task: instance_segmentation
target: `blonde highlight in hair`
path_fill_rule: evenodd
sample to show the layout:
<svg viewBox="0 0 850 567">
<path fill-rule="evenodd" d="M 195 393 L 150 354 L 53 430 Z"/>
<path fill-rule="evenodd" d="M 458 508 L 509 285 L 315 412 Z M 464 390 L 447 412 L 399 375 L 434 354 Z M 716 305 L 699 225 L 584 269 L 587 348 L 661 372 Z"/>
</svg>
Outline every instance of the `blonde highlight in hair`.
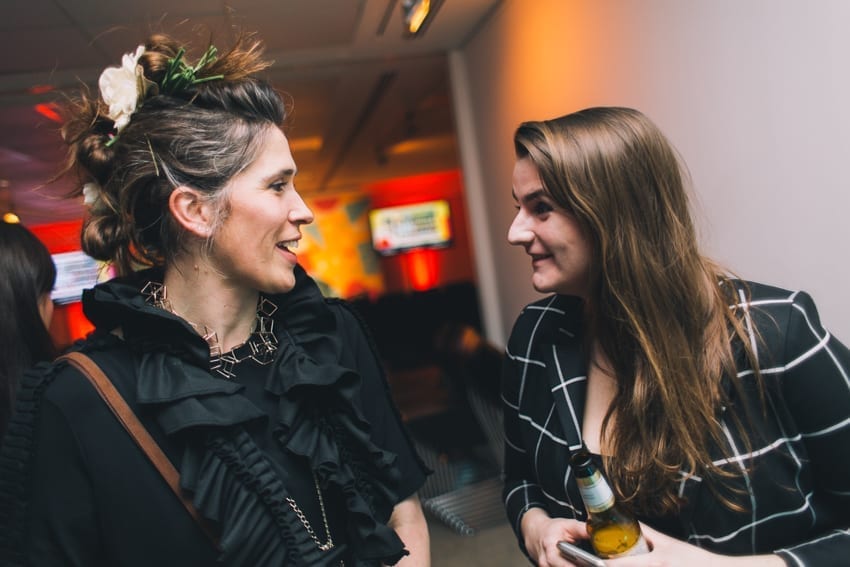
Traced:
<svg viewBox="0 0 850 567">
<path fill-rule="evenodd" d="M 687 172 L 671 144 L 649 119 L 635 109 L 591 108 L 553 120 L 523 123 L 514 135 L 517 159 L 528 158 L 536 165 L 544 187 L 556 203 L 573 213 L 592 241 L 591 292 L 585 307 L 586 340 L 595 342 L 609 362 L 619 387 L 602 425 L 602 442 L 612 457 L 605 460 L 617 495 L 633 508 L 646 513 L 668 513 L 678 509 L 677 483 L 683 470 L 719 481 L 711 484 L 726 505 L 736 510 L 735 493 L 724 489 L 724 480 L 735 475 L 711 463 L 712 448 L 725 446 L 726 440 L 716 414 L 727 401 L 720 379 L 737 375 L 731 339 L 740 338 L 747 357 L 756 369 L 755 358 L 737 312 L 729 307 L 739 303 L 722 269 L 699 252 L 686 188 Z M 734 423 L 741 437 L 750 444 L 743 422 Z"/>
</svg>

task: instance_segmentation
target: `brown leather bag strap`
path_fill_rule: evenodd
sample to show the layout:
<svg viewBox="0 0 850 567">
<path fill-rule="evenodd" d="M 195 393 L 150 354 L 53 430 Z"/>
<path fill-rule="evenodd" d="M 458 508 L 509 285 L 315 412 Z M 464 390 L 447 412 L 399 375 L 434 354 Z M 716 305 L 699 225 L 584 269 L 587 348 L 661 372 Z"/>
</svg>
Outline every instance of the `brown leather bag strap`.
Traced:
<svg viewBox="0 0 850 567">
<path fill-rule="evenodd" d="M 80 352 L 72 352 L 56 358 L 59 360 L 66 360 L 88 378 L 98 393 L 104 400 L 119 421 L 157 469 L 189 513 L 199 525 L 218 550 L 218 540 L 203 517 L 202 517 L 189 498 L 184 495 L 179 485 L 179 473 L 133 412 L 124 399 L 100 368 L 91 358 Z"/>
</svg>

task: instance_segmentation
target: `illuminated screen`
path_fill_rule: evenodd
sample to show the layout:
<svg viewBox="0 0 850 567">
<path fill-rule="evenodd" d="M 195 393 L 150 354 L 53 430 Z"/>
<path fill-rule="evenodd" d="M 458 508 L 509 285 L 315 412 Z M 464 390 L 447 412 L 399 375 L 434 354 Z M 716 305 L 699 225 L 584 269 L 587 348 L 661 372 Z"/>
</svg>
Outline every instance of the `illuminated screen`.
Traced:
<svg viewBox="0 0 850 567">
<path fill-rule="evenodd" d="M 97 284 L 99 276 L 102 270 L 102 263 L 88 256 L 81 251 L 52 254 L 52 258 L 56 267 L 57 276 L 55 285 L 51 297 L 56 302 L 62 304 L 81 300 L 82 291 Z"/>
<path fill-rule="evenodd" d="M 390 255 L 417 248 L 436 248 L 448 246 L 451 242 L 450 209 L 447 201 L 439 200 L 409 205 L 381 208 L 370 211 L 369 216 L 373 248 L 381 255 Z"/>
</svg>

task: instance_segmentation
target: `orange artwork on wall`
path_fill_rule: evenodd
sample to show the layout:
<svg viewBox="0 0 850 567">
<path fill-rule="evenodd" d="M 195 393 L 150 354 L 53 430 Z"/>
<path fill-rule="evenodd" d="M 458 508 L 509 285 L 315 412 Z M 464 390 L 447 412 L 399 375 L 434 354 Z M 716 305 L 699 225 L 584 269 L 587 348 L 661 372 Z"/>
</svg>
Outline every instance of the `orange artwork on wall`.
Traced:
<svg viewBox="0 0 850 567">
<path fill-rule="evenodd" d="M 305 199 L 306 204 L 314 211 L 315 219 L 312 224 L 302 227 L 303 238 L 297 251 L 299 264 L 317 281 L 324 295 L 347 298 L 363 295 L 374 297 L 384 292 L 384 282 L 377 256 L 371 246 L 368 218 L 370 199 L 359 192 L 324 198 Z"/>
</svg>

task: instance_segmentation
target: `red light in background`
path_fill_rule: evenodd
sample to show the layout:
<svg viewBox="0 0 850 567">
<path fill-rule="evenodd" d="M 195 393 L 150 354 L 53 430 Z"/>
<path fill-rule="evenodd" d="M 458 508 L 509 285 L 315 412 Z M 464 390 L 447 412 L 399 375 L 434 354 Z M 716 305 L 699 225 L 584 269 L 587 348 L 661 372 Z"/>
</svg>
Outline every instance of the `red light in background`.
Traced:
<svg viewBox="0 0 850 567">
<path fill-rule="evenodd" d="M 431 249 L 423 249 L 409 252 L 403 255 L 404 268 L 413 290 L 418 291 L 424 291 L 433 288 L 439 280 L 439 264 L 438 251 Z"/>
<path fill-rule="evenodd" d="M 61 123 L 62 119 L 58 111 L 58 106 L 54 103 L 40 103 L 35 105 L 34 109 L 38 113 L 52 121 Z"/>
<path fill-rule="evenodd" d="M 27 226 L 45 245 L 52 254 L 78 250 L 80 249 L 80 236 L 82 224 L 82 218 L 70 221 L 64 221 L 43 225 Z"/>
<path fill-rule="evenodd" d="M 83 313 L 82 302 L 73 302 L 64 306 L 66 310 L 66 320 L 67 330 L 70 341 L 74 341 L 84 337 L 94 330 L 94 326 Z"/>
<path fill-rule="evenodd" d="M 44 94 L 52 91 L 56 88 L 52 85 L 42 84 L 40 85 L 34 85 L 28 89 L 27 89 L 30 94 Z"/>
<path fill-rule="evenodd" d="M 440 199 L 450 199 L 456 195 L 460 196 L 462 189 L 461 175 L 459 170 L 450 170 L 386 180 L 369 185 L 366 189 L 372 195 L 372 207 L 376 208 L 412 204 L 424 201 Z"/>
</svg>

